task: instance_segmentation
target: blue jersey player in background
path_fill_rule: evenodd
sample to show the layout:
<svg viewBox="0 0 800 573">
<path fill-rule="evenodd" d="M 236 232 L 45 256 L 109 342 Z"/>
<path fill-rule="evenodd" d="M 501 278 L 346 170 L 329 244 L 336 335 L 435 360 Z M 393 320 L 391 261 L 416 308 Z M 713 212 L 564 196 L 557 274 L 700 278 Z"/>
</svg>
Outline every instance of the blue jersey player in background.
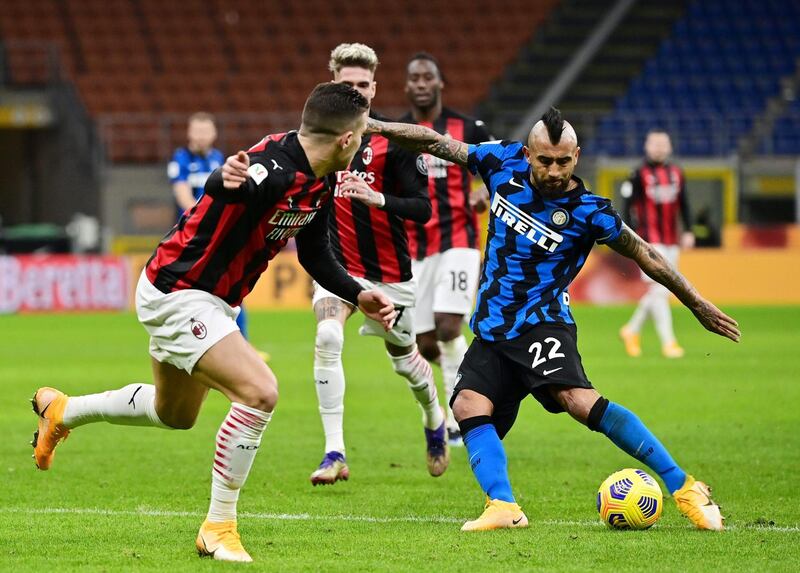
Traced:
<svg viewBox="0 0 800 573">
<path fill-rule="evenodd" d="M 740 335 L 737 323 L 704 298 L 667 260 L 623 223 L 608 200 L 590 193 L 573 173 L 580 154 L 575 131 L 553 107 L 532 127 L 527 144 L 509 141 L 468 145 L 421 126 L 370 120 L 367 131 L 379 133 L 415 151 L 425 152 L 461 165 L 480 175 L 490 191 L 490 215 L 484 264 L 472 326 L 475 337 L 461 365 L 451 405 L 462 432 L 473 473 L 488 499 L 482 516 L 463 525 L 463 531 L 524 527 L 529 523 L 512 492 L 502 440 L 515 421 L 521 401 L 530 394 L 550 413 L 566 412 L 590 429 L 605 434 L 614 444 L 659 474 L 681 511 L 700 529 L 722 530 L 723 520 L 718 506 L 710 499 L 710 487 L 687 474 L 673 459 L 667 450 L 633 412 L 601 396 L 587 379 L 577 347 L 577 329 L 569 307 L 568 289 L 595 243 L 605 244 L 636 262 L 646 274 L 672 291 L 707 330 L 738 342 Z"/>
<path fill-rule="evenodd" d="M 196 112 L 189 117 L 187 129 L 187 145 L 176 149 L 168 166 L 168 176 L 171 182 L 176 209 L 176 221 L 179 221 L 185 212 L 192 208 L 203 193 L 206 181 L 213 171 L 223 165 L 225 158 L 222 152 L 213 146 L 218 136 L 214 116 L 204 112 Z M 242 306 L 236 321 L 243 336 L 248 339 L 247 316 Z"/>
</svg>

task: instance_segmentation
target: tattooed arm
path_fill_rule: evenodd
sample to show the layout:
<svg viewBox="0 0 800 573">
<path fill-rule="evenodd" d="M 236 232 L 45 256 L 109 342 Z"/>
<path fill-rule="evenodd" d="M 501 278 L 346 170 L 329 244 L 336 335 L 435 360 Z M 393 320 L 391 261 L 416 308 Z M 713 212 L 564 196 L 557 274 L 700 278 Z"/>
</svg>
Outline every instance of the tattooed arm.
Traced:
<svg viewBox="0 0 800 573">
<path fill-rule="evenodd" d="M 367 133 L 377 133 L 412 151 L 419 152 L 425 152 L 435 156 L 463 166 L 467 166 L 468 152 L 468 144 L 441 134 L 429 128 L 413 124 L 385 122 L 369 118 L 367 128 Z"/>
<path fill-rule="evenodd" d="M 654 247 L 646 242 L 627 226 L 623 225 L 622 231 L 616 240 L 607 244 L 615 251 L 635 261 L 647 275 L 670 290 L 684 305 L 690 309 L 701 324 L 708 330 L 712 332 L 738 342 L 740 335 L 737 322 L 701 296 L 691 283 L 668 262 Z"/>
</svg>

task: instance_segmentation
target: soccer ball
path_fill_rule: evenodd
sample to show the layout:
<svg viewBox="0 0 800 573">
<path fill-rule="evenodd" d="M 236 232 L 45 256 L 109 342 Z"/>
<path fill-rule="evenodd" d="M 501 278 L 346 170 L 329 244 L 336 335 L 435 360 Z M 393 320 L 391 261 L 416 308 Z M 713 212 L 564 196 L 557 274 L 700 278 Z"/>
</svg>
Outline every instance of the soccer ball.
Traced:
<svg viewBox="0 0 800 573">
<path fill-rule="evenodd" d="M 597 494 L 597 509 L 601 518 L 610 528 L 619 529 L 646 529 L 652 526 L 660 517 L 663 509 L 663 495 L 658 483 L 648 474 L 644 470 L 627 468 L 616 472 L 608 477 L 601 485 Z"/>
</svg>

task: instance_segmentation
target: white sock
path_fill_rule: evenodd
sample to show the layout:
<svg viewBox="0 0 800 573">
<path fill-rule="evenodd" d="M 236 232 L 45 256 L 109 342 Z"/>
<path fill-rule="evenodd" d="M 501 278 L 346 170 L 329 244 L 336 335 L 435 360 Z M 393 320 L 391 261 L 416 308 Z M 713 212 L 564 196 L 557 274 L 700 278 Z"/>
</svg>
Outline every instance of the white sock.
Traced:
<svg viewBox="0 0 800 573">
<path fill-rule="evenodd" d="M 216 522 L 236 520 L 236 508 L 240 490 L 247 478 L 260 444 L 263 433 L 272 416 L 272 412 L 266 412 L 234 402 L 218 431 L 216 438 L 216 448 L 212 471 L 211 501 L 207 516 L 207 521 Z"/>
<path fill-rule="evenodd" d="M 344 339 L 342 324 L 334 319 L 325 319 L 318 324 L 315 347 L 314 370 L 315 385 L 319 404 L 319 410 L 325 435 L 325 452 L 337 451 L 344 454 L 345 450 L 343 435 L 343 420 L 345 384 L 345 380 L 341 357 Z"/>
<path fill-rule="evenodd" d="M 447 428 L 453 430 L 457 430 L 458 426 L 449 405 L 456 382 L 457 374 L 468 347 L 465 337 L 461 335 L 452 340 L 438 343 L 441 354 L 441 365 L 443 381 L 446 397 Z"/>
<path fill-rule="evenodd" d="M 131 384 L 120 389 L 90 395 L 69 397 L 64 414 L 64 425 L 70 428 L 75 428 L 85 424 L 102 421 L 121 425 L 148 426 L 168 428 L 159 418 L 155 409 L 155 386 L 150 384 Z"/>
<path fill-rule="evenodd" d="M 423 423 L 425 428 L 433 430 L 441 426 L 444 419 L 438 400 L 437 392 L 430 364 L 422 357 L 415 345 L 413 351 L 405 356 L 393 356 L 389 354 L 395 372 L 407 379 L 408 385 L 423 412 Z"/>
<path fill-rule="evenodd" d="M 669 304 L 669 292 L 661 286 L 659 291 L 655 293 L 651 307 L 656 330 L 660 339 L 662 346 L 676 341 L 673 329 L 671 310 Z"/>
<path fill-rule="evenodd" d="M 653 295 L 651 288 L 641 297 L 633 315 L 626 325 L 627 329 L 634 333 L 638 334 L 651 311 Z"/>
</svg>

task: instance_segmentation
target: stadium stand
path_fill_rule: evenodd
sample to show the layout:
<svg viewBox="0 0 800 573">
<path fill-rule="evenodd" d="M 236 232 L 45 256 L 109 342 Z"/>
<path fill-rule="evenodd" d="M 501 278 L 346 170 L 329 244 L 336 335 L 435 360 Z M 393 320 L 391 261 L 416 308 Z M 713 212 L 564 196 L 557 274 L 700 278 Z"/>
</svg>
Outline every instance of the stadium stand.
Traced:
<svg viewBox="0 0 800 573">
<path fill-rule="evenodd" d="M 756 119 L 765 109 L 769 100 L 780 95 L 782 80 L 795 74 L 800 53 L 800 3 L 777 0 L 702 0 L 691 3 L 685 16 L 676 23 L 671 36 L 662 43 L 656 56 L 647 62 L 642 72 L 633 80 L 625 94 L 617 100 L 615 109 L 600 121 L 597 138 L 588 146 L 592 153 L 602 152 L 612 156 L 639 155 L 645 131 L 652 127 L 663 127 L 672 132 L 677 154 L 688 156 L 726 155 L 738 150 L 741 138 L 750 132 Z M 800 151 L 800 108 L 796 102 L 775 125 L 775 130 L 769 142 L 776 153 L 795 153 Z M 764 150 L 771 146 L 765 142 L 761 145 Z"/>
<path fill-rule="evenodd" d="M 83 101 L 105 135 L 110 158 L 115 161 L 162 161 L 171 147 L 182 140 L 186 114 L 201 109 L 216 113 L 221 121 L 221 143 L 229 150 L 253 143 L 266 131 L 294 125 L 305 97 L 314 84 L 327 78 L 325 70 L 330 50 L 340 42 L 364 41 L 374 47 L 381 58 L 379 108 L 393 115 L 407 107 L 403 92 L 405 63 L 411 54 L 424 49 L 438 56 L 452 86 L 447 96 L 449 105 L 469 112 L 550 12 L 557 0 L 534 2 L 508 0 L 495 10 L 476 0 L 461 2 L 456 10 L 448 0 L 409 0 L 398 4 L 369 0 L 354 4 L 309 0 L 300 5 L 249 0 L 185 0 L 176 3 L 151 0 L 7 0 L 0 12 L 0 36 L 6 45 L 8 76 L 16 84 L 41 84 L 48 79 L 47 70 L 19 51 L 30 41 L 52 42 L 58 49 L 68 77 L 77 84 Z M 266 114 L 242 132 L 239 118 L 236 131 L 229 129 L 230 113 Z M 202 38 L 202 50 L 197 49 L 197 39 Z"/>
</svg>

